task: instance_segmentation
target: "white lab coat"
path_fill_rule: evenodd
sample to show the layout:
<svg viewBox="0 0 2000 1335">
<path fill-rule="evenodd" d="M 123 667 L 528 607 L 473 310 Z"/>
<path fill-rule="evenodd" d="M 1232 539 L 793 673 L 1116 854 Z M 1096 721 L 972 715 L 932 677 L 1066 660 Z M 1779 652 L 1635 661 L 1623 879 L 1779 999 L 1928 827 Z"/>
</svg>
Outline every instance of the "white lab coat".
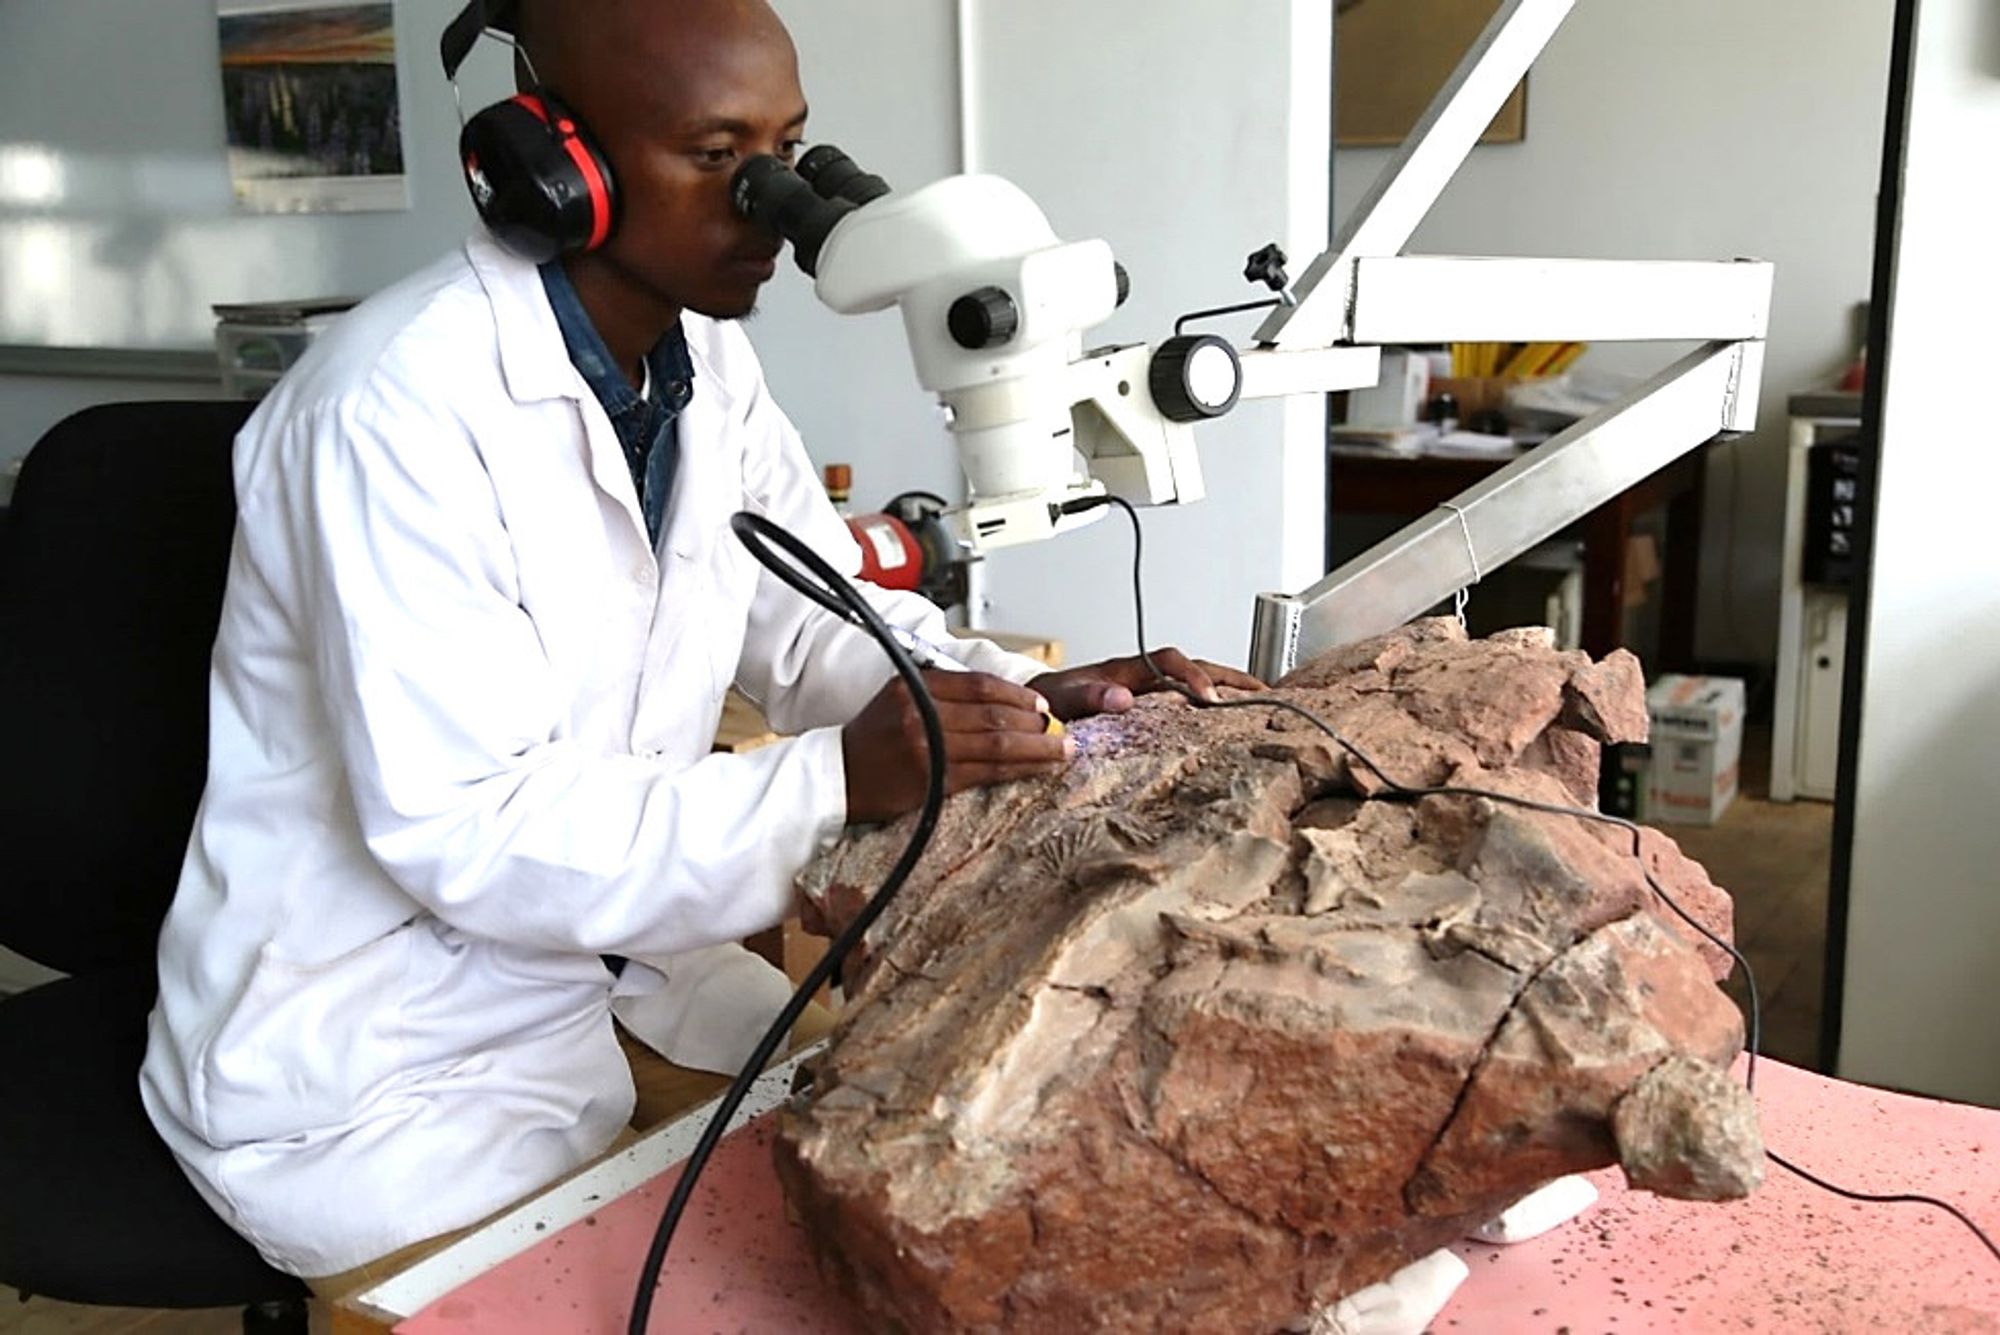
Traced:
<svg viewBox="0 0 2000 1335">
<path fill-rule="evenodd" d="M 329 330 L 251 419 L 235 444 L 239 522 L 212 675 L 210 778 L 160 948 L 161 989 L 140 1084 L 152 1119 L 208 1201 L 276 1265 L 303 1275 L 333 1274 L 414 1241 L 472 1223 L 601 1152 L 630 1115 L 634 1092 L 611 1025 L 613 981 L 599 954 L 633 957 L 619 991 L 641 993 L 648 1041 L 687 1066 L 733 1068 L 784 997 L 783 978 L 732 943 L 788 915 L 796 871 L 845 821 L 839 730 L 891 675 L 874 644 L 768 576 L 727 529 L 735 510 L 760 510 L 852 572 L 859 558 L 738 326 L 684 316 L 697 381 L 680 425 L 681 463 L 656 560 L 614 430 L 569 359 L 535 269 L 478 237 L 458 253 L 367 301 Z M 736 681 L 794 738 L 741 756 L 709 753 L 725 690 Z M 888 618 L 934 639 L 945 633 L 934 607 L 910 595 L 878 596 Z M 971 665 L 1025 682 L 1040 665 L 981 643 L 958 655 Z"/>
</svg>

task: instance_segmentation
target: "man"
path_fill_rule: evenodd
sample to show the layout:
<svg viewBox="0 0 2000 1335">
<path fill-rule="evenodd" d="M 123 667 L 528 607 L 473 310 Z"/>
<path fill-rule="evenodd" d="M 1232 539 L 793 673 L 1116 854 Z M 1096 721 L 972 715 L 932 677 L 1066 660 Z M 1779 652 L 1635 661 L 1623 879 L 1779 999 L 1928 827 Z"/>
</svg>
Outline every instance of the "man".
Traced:
<svg viewBox="0 0 2000 1335">
<path fill-rule="evenodd" d="M 859 561 L 737 325 L 773 272 L 779 243 L 729 208 L 729 178 L 748 156 L 795 151 L 807 117 L 791 42 L 763 0 L 528 0 L 519 24 L 537 72 L 594 134 L 622 191 L 622 217 L 607 245 L 537 268 L 484 238 L 363 303 L 312 349 L 245 426 L 234 458 L 240 517 L 214 666 L 210 777 L 160 951 L 161 986 L 141 1088 L 152 1118 L 207 1200 L 274 1263 L 336 1293 L 488 1216 L 607 1149 L 634 1113 L 634 1073 L 665 1063 L 620 1050 L 613 1005 L 678 1067 L 733 1070 L 784 997 L 783 980 L 732 943 L 789 915 L 795 871 L 848 821 L 884 821 L 919 804 L 927 765 L 911 702 L 874 644 L 765 574 L 726 526 L 745 507 L 769 515 L 851 570 Z M 934 673 L 952 789 L 1043 774 L 1067 759 L 1042 719 L 1123 707 L 1155 681 L 1132 659 L 1056 674 L 987 644 L 963 646 L 970 673 Z M 742 756 L 708 754 L 724 691 L 737 683 L 794 739 Z M 937 612 L 910 595 L 880 595 L 885 616 L 934 640 L 944 634 Z M 1251 679 L 1162 651 L 1165 669 L 1199 693 Z"/>
</svg>

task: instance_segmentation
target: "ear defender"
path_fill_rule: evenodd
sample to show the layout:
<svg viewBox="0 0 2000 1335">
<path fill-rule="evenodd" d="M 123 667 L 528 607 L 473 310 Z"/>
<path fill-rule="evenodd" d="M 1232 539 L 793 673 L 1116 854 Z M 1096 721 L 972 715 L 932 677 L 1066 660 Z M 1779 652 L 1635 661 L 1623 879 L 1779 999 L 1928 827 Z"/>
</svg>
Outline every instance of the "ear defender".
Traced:
<svg viewBox="0 0 2000 1335">
<path fill-rule="evenodd" d="M 583 125 L 541 83 L 527 52 L 518 41 L 518 0 L 470 0 L 441 33 L 439 48 L 442 67 L 458 101 L 457 70 L 480 37 L 490 35 L 512 47 L 536 87 L 465 118 L 461 107 L 460 161 L 478 215 L 502 245 L 535 263 L 602 246 L 615 227 L 618 199 L 609 163 Z"/>
<path fill-rule="evenodd" d="M 485 108 L 465 123 L 460 138 L 460 156 L 469 192 L 481 218 L 503 246 L 539 264 L 564 253 L 594 250 L 609 238 L 617 217 L 617 193 L 609 163 L 580 122 L 547 90 L 538 88 Z"/>
</svg>

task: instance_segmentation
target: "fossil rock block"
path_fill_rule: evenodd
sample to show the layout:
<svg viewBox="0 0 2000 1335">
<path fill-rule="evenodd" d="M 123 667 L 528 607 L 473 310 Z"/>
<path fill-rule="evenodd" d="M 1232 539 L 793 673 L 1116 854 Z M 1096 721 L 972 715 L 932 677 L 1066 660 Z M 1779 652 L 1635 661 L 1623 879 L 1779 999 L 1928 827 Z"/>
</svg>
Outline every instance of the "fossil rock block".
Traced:
<svg viewBox="0 0 2000 1335">
<path fill-rule="evenodd" d="M 778 1168 L 822 1264 L 874 1321 L 910 1330 L 1274 1330 L 1457 1238 L 1548 1178 L 1626 1160 L 1636 1185 L 1709 1199 L 1748 1191 L 1759 1163 L 1754 1111 L 1722 1074 L 1743 1040 L 1740 1016 L 1717 987 L 1729 958 L 1657 902 L 1639 860 L 1690 915 L 1727 938 L 1730 900 L 1663 835 L 1631 831 L 1472 795 L 1409 796 L 1407 786 L 1479 787 L 1553 806 L 1592 801 L 1599 743 L 1644 736 L 1643 681 L 1629 654 L 1594 663 L 1528 630 L 1468 643 L 1453 622 L 1425 621 L 1310 662 L 1277 689 L 1352 740 L 1365 760 L 1300 716 L 1264 708 L 1197 709 L 1170 695 L 1073 727 L 1080 758 L 1062 777 L 954 797 L 922 863 L 845 974 L 853 1006 L 806 1092 L 782 1114 Z M 908 823 L 851 835 L 806 872 L 807 898 L 830 927 L 848 921 L 902 851 Z"/>
</svg>

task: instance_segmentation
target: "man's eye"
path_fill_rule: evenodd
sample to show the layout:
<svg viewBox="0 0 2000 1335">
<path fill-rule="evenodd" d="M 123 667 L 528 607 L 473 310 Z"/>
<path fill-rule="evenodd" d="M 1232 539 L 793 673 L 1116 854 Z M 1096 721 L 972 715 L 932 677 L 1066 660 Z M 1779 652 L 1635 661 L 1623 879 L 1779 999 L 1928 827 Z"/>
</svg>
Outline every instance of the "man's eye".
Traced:
<svg viewBox="0 0 2000 1335">
<path fill-rule="evenodd" d="M 787 140 L 780 144 L 778 155 L 781 159 L 789 163 L 795 159 L 804 142 L 802 139 Z"/>
<path fill-rule="evenodd" d="M 697 149 L 694 154 L 697 161 L 706 166 L 723 166 L 734 160 L 735 152 L 732 148 L 724 147 Z"/>
</svg>

